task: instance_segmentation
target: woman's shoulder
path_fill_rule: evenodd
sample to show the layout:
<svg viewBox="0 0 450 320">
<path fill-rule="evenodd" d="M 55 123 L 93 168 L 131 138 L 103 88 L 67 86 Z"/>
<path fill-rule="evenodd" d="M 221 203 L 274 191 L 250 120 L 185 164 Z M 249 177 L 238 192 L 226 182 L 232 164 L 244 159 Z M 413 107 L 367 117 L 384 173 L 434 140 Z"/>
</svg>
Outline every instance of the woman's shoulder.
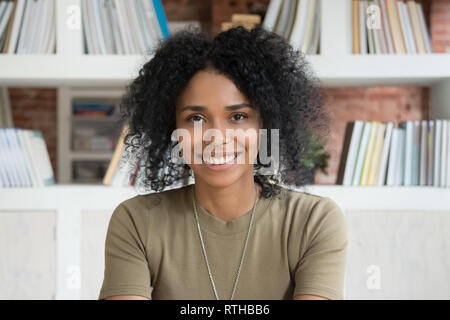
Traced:
<svg viewBox="0 0 450 320">
<path fill-rule="evenodd" d="M 323 196 L 316 194 L 314 194 L 306 190 L 296 189 L 284 186 L 280 188 L 281 191 L 278 197 L 285 206 L 292 209 L 293 214 L 298 214 L 310 220 L 319 220 L 326 216 L 343 216 L 343 213 L 339 205 L 331 198 L 327 196 Z"/>
<path fill-rule="evenodd" d="M 125 200 L 121 202 L 118 206 L 135 215 L 150 215 L 156 212 L 161 213 L 162 209 L 166 208 L 170 205 L 181 205 L 183 199 L 188 191 L 189 191 L 190 185 L 182 185 L 184 186 L 167 189 L 159 192 L 151 192 L 137 195 L 131 198 Z"/>
</svg>

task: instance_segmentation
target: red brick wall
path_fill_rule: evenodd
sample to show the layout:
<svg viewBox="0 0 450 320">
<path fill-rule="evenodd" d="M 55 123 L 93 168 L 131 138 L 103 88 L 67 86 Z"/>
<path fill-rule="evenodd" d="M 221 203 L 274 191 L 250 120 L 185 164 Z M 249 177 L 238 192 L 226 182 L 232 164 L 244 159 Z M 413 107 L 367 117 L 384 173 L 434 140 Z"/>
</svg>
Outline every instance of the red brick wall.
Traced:
<svg viewBox="0 0 450 320">
<path fill-rule="evenodd" d="M 377 120 L 381 121 L 427 119 L 429 115 L 429 88 L 415 87 L 370 87 L 366 88 L 326 88 L 326 108 L 331 114 L 331 135 L 326 146 L 331 155 L 329 166 L 329 175 L 325 175 L 319 172 L 316 176 L 316 183 L 325 184 L 334 184 L 340 157 L 342 141 L 346 122 L 356 120 Z M 13 119 L 16 127 L 29 128 L 41 130 L 46 141 L 55 175 L 57 175 L 56 148 L 57 137 L 56 108 L 56 88 L 10 88 L 11 103 L 13 111 Z M 168 20 L 198 19 L 202 22 L 202 26 L 208 30 L 207 26 L 211 25 L 211 32 L 216 33 L 220 28 L 221 22 L 230 20 L 232 13 L 256 13 L 267 6 L 269 0 L 203 0 L 199 1 L 189 0 L 163 0 Z M 450 0 L 423 0 L 424 7 L 430 26 L 433 47 L 436 52 L 450 52 Z"/>
<path fill-rule="evenodd" d="M 450 53 L 450 0 L 433 0 L 431 7 L 431 31 L 432 45 L 435 51 L 439 53 Z"/>
</svg>

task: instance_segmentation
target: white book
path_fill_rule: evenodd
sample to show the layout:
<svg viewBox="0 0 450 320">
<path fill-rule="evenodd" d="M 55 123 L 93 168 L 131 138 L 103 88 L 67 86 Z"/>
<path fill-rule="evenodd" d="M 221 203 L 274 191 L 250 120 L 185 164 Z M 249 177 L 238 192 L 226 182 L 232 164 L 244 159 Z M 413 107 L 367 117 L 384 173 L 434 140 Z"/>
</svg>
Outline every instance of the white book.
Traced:
<svg viewBox="0 0 450 320">
<path fill-rule="evenodd" d="M 314 26 L 312 38 L 312 42 L 307 53 L 308 54 L 317 54 L 318 52 L 320 36 L 321 15 L 321 0 L 318 0 L 315 7 L 314 20 Z"/>
<path fill-rule="evenodd" d="M 406 154 L 405 150 L 406 138 L 406 130 L 404 129 L 400 129 L 399 134 L 399 144 L 398 142 L 399 155 L 397 159 L 396 168 L 395 170 L 397 174 L 396 175 L 396 179 L 395 184 L 396 186 L 400 186 L 404 185 L 404 174 L 405 160 Z"/>
<path fill-rule="evenodd" d="M 39 28 L 39 26 L 41 19 L 43 0 L 31 0 L 34 2 L 34 6 L 32 7 L 32 11 L 30 15 L 30 20 L 26 36 L 26 41 L 24 45 L 24 53 L 28 54 L 32 54 L 33 52 L 33 46 L 34 40 L 38 36 L 37 31 Z"/>
<path fill-rule="evenodd" d="M 136 42 L 138 49 L 139 54 L 143 54 L 147 52 L 147 48 L 145 39 L 144 38 L 143 32 L 138 12 L 137 13 L 138 8 L 135 1 L 131 1 L 127 3 L 132 23 L 131 24 L 132 29 L 134 29 L 133 35 L 135 36 Z"/>
<path fill-rule="evenodd" d="M 45 53 L 49 53 L 48 54 L 57 52 L 56 51 L 56 26 L 55 9 L 53 9 L 53 13 L 52 18 L 53 21 L 51 25 L 51 29 L 49 38 L 48 45 L 46 45 Z"/>
<path fill-rule="evenodd" d="M 26 136 L 26 130 L 24 129 L 19 129 L 18 133 L 20 141 L 23 147 L 24 153 L 25 161 L 27 165 L 32 184 L 32 187 L 38 187 L 39 185 L 37 179 L 37 175 L 36 170 L 33 165 L 33 154 L 31 153 L 31 149 L 29 143 L 29 141 Z"/>
<path fill-rule="evenodd" d="M 96 1 L 88 0 L 93 2 L 93 15 L 95 22 L 95 27 L 97 38 L 99 45 L 101 55 L 102 54 L 106 54 L 107 52 L 105 35 L 105 31 L 103 30 L 102 25 L 101 18 L 102 20 L 101 14 L 100 1 L 98 0 L 94 0 Z"/>
<path fill-rule="evenodd" d="M 33 158 L 34 165 L 37 169 L 39 184 L 45 186 L 54 184 L 54 175 L 46 145 L 41 132 L 37 130 L 27 130 L 26 132 L 29 138 L 30 142 L 31 150 L 30 152 L 34 155 Z"/>
<path fill-rule="evenodd" d="M 419 170 L 420 160 L 420 121 L 413 121 L 413 136 L 412 149 L 411 170 L 412 168 L 411 175 L 411 185 L 419 185 L 419 180 L 420 168 Z"/>
<path fill-rule="evenodd" d="M 440 182 L 439 186 L 444 187 L 445 187 L 447 176 L 446 178 L 447 172 L 447 166 L 446 168 L 447 160 L 447 147 L 448 143 L 447 139 L 448 133 L 447 135 L 448 127 L 448 121 L 444 119 L 443 121 L 442 119 L 442 126 L 441 147 L 441 167 Z"/>
<path fill-rule="evenodd" d="M 157 39 L 163 39 L 163 35 L 162 31 L 156 12 L 155 6 L 153 1 L 147 2 L 144 1 L 145 4 L 150 5 L 148 6 L 152 9 L 150 10 L 146 10 L 146 13 L 149 14 L 149 18 L 153 26 L 152 30 L 156 31 Z"/>
<path fill-rule="evenodd" d="M 442 124 L 442 120 L 438 119 L 439 120 L 435 120 L 435 131 L 434 136 L 435 140 L 434 147 L 434 177 L 433 182 L 435 187 L 438 187 L 440 183 L 440 177 L 441 171 L 440 173 L 441 163 L 440 164 L 441 156 L 441 144 Z"/>
<path fill-rule="evenodd" d="M 407 186 L 411 186 L 412 184 L 412 172 L 413 150 L 413 138 L 414 134 L 413 127 L 413 122 L 411 121 L 406 121 L 405 140 L 405 150 L 404 173 L 404 185 Z"/>
<path fill-rule="evenodd" d="M 6 33 L 6 29 L 9 23 L 10 17 L 12 13 L 14 3 L 12 2 L 6 2 L 6 6 L 4 10 L 3 16 L 0 16 L 0 37 L 2 36 L 5 31 Z"/>
<path fill-rule="evenodd" d="M 6 146 L 4 146 L 2 136 L 2 128 L 0 128 L 0 174 L 2 178 L 3 186 L 4 187 L 11 187 L 13 186 L 13 182 L 8 173 L 8 167 L 6 151 Z"/>
<path fill-rule="evenodd" d="M 88 14 L 87 0 L 80 0 L 82 19 L 82 24 L 83 32 L 85 40 L 86 52 L 88 54 L 93 54 L 95 51 L 91 32 L 90 21 Z"/>
<path fill-rule="evenodd" d="M 450 120 L 446 120 L 447 122 L 447 146 L 446 165 L 446 176 L 445 187 L 450 187 Z"/>
<path fill-rule="evenodd" d="M 47 4 L 47 0 L 38 0 L 38 5 L 35 13 L 36 17 L 34 21 L 33 35 L 30 39 L 30 43 L 28 49 L 28 53 L 34 54 L 37 53 L 41 44 L 47 17 L 46 18 L 47 12 L 46 13 Z"/>
<path fill-rule="evenodd" d="M 378 171 L 377 186 L 381 186 L 385 185 L 386 181 L 387 167 L 389 152 L 391 145 L 392 138 L 392 134 L 394 123 L 391 121 L 386 124 L 386 128 L 381 156 L 379 172 Z"/>
<path fill-rule="evenodd" d="M 134 46 L 131 41 L 132 41 L 131 37 L 128 32 L 128 28 L 126 28 L 127 21 L 124 8 L 123 6 L 123 2 L 120 0 L 114 0 L 114 2 L 119 22 L 119 28 L 121 33 L 121 37 L 123 41 L 124 48 L 125 54 L 131 54 L 135 53 L 134 50 Z"/>
<path fill-rule="evenodd" d="M 360 144 L 363 129 L 364 121 L 355 121 L 353 129 L 350 143 L 349 150 L 346 161 L 345 169 L 344 174 L 343 185 L 348 186 L 352 185 L 352 180 L 355 169 L 356 160 L 358 155 L 358 151 Z"/>
<path fill-rule="evenodd" d="M 270 2 L 265 15 L 264 18 L 262 26 L 266 29 L 270 31 L 274 31 L 276 21 L 281 7 L 282 1 L 280 0 L 270 0 Z"/>
<path fill-rule="evenodd" d="M 405 21 L 407 36 L 409 40 L 412 53 L 416 54 L 418 53 L 418 49 L 416 45 L 414 36 L 413 31 L 412 23 L 406 3 L 402 1 L 402 5 L 403 15 L 405 19 Z"/>
<path fill-rule="evenodd" d="M 368 46 L 368 53 L 373 54 L 377 53 L 376 52 L 374 38 L 374 29 L 369 29 L 367 26 L 366 21 L 367 17 L 366 13 L 368 5 L 368 2 L 366 2 L 366 6 L 365 8 L 362 16 L 360 16 L 360 21 L 363 20 L 364 22 L 364 27 L 366 30 Z"/>
<path fill-rule="evenodd" d="M 306 54 L 311 44 L 313 28 L 314 24 L 314 14 L 317 1 L 313 0 L 311 2 L 310 0 L 307 10 L 304 34 L 301 45 L 300 50 Z"/>
<path fill-rule="evenodd" d="M 0 146 L 3 152 L 5 169 L 11 183 L 11 187 L 21 187 L 21 182 L 18 171 L 16 168 L 16 163 L 13 158 L 12 153 L 12 148 L 10 144 L 9 140 L 6 135 L 6 128 L 0 128 Z"/>
<path fill-rule="evenodd" d="M 394 54 L 394 50 L 392 40 L 392 36 L 390 30 L 387 12 L 386 5 L 386 0 L 380 0 L 383 19 L 383 21 L 382 21 L 385 34 L 386 41 L 388 46 L 387 45 L 388 52 L 386 53 Z"/>
<path fill-rule="evenodd" d="M 7 53 L 15 53 L 15 50 L 17 46 L 18 38 L 23 19 L 26 0 L 18 0 L 14 16 L 14 20 L 10 38 L 8 46 Z"/>
<path fill-rule="evenodd" d="M 282 36 L 283 36 L 286 30 L 291 6 L 291 1 L 282 1 L 281 8 L 279 9 L 280 13 L 280 18 L 273 31 Z"/>
<path fill-rule="evenodd" d="M 114 0 L 108 0 L 108 7 L 110 12 L 111 22 L 113 32 L 115 48 L 115 52 L 119 54 L 124 54 L 125 52 L 122 36 L 122 34 L 119 27 L 119 22 L 117 14 L 117 10 L 115 6 Z"/>
<path fill-rule="evenodd" d="M 30 19 L 34 5 L 35 5 L 35 1 L 26 1 L 24 11 L 24 15 L 22 24 L 19 31 L 18 42 L 16 50 L 16 54 L 17 53 L 21 54 L 24 53 L 24 46 L 28 40 L 27 37 L 27 33 L 28 27 L 30 23 Z"/>
<path fill-rule="evenodd" d="M 379 23 L 380 21 L 379 29 L 376 30 L 377 35 L 379 40 L 380 48 L 382 54 L 386 54 L 389 53 L 389 48 L 388 50 L 387 44 L 386 35 L 383 29 L 383 15 L 381 7 L 381 0 L 376 0 L 374 4 L 374 5 L 378 7 L 378 12 L 380 16 L 379 19 L 380 17 Z"/>
<path fill-rule="evenodd" d="M 416 3 L 418 9 L 419 15 L 420 23 L 425 40 L 426 47 L 427 49 L 427 53 L 431 53 L 433 52 L 432 48 L 430 35 L 426 26 L 423 10 L 421 3 Z"/>
<path fill-rule="evenodd" d="M 1 19 L 1 18 L 6 10 L 7 6 L 7 2 L 5 1 L 0 1 L 0 21 Z"/>
<path fill-rule="evenodd" d="M 31 136 L 33 133 L 33 131 L 27 129 L 22 131 L 23 136 L 28 153 L 30 154 L 31 160 L 30 164 L 32 169 L 33 175 L 34 186 L 37 187 L 42 187 L 44 186 L 42 180 L 40 179 L 39 172 L 39 168 L 37 167 L 37 163 L 34 158 L 35 156 L 33 153 L 33 149 L 31 143 Z"/>
<path fill-rule="evenodd" d="M 367 0 L 362 0 L 360 1 L 359 2 L 359 24 L 360 24 L 359 28 L 360 42 L 360 54 L 365 55 L 368 53 L 367 46 L 367 29 L 365 15 L 366 17 L 367 4 Z"/>
<path fill-rule="evenodd" d="M 406 52 L 408 54 L 412 54 L 413 52 L 410 41 L 408 35 L 405 17 L 404 14 L 403 6 L 403 2 L 402 1 L 398 1 L 396 2 L 399 15 L 399 16 L 401 31 L 403 35 L 403 39 L 405 40 Z"/>
<path fill-rule="evenodd" d="M 308 5 L 309 0 L 301 0 L 299 5 L 297 5 L 296 15 L 295 18 L 294 23 L 291 34 L 289 40 L 289 41 L 292 46 L 294 50 L 299 50 L 303 39 L 304 33 L 306 16 Z"/>
<path fill-rule="evenodd" d="M 23 170 L 22 163 L 20 159 L 19 147 L 16 141 L 14 132 L 14 128 L 5 128 L 4 133 L 5 131 L 5 136 L 7 140 L 7 143 L 9 147 L 10 154 L 10 158 L 15 171 L 17 174 L 19 185 L 17 186 L 22 187 L 26 187 L 27 185 L 26 177 Z"/>
<path fill-rule="evenodd" d="M 371 30 L 372 34 L 374 49 L 374 50 L 376 54 L 383 53 L 381 46 L 380 39 L 379 30 L 375 28 L 372 28 Z M 375 0 L 370 0 L 372 1 L 369 1 L 368 5 L 377 6 Z M 366 14 L 366 19 L 363 20 L 367 21 L 367 16 Z"/>
<path fill-rule="evenodd" d="M 429 120 L 428 123 L 428 134 L 427 147 L 428 145 L 427 152 L 427 163 L 428 165 L 427 170 L 427 185 L 429 186 L 433 186 L 434 184 L 434 159 L 435 137 L 435 121 L 433 120 Z"/>
<path fill-rule="evenodd" d="M 427 124 L 428 124 L 427 120 L 422 120 L 421 123 L 421 127 L 420 148 L 420 158 L 419 173 L 420 171 L 419 185 L 423 186 L 427 185 L 427 155 L 428 141 L 427 137 L 428 131 Z"/>
<path fill-rule="evenodd" d="M 33 187 L 34 185 L 33 177 L 33 173 L 30 162 L 31 160 L 28 153 L 27 147 L 24 140 L 22 136 L 22 133 L 23 129 L 18 128 L 14 128 L 16 129 L 14 130 L 19 148 L 20 157 L 23 167 L 24 172 L 26 177 L 27 187 Z"/>
<path fill-rule="evenodd" d="M 358 154 L 356 162 L 356 166 L 355 170 L 353 174 L 352 185 L 356 186 L 360 185 L 360 182 L 362 173 L 362 169 L 367 148 L 368 142 L 369 137 L 372 124 L 371 122 L 364 122 L 363 131 L 359 148 L 358 149 Z"/>
<path fill-rule="evenodd" d="M 147 25 L 146 29 L 148 32 L 150 36 L 151 42 L 151 46 L 152 50 L 157 46 L 158 40 L 162 38 L 162 32 L 159 25 L 155 19 L 157 19 L 156 14 L 155 15 L 153 4 L 145 0 L 140 0 L 140 4 L 142 8 L 142 12 L 143 20 L 146 24 Z"/>
<path fill-rule="evenodd" d="M 387 178 L 386 184 L 389 186 L 395 186 L 396 182 L 396 168 L 399 155 L 399 135 L 400 129 L 398 128 L 393 128 L 392 133 L 392 142 L 390 147 L 389 156 L 389 160 Z"/>
<path fill-rule="evenodd" d="M 124 16 L 126 21 L 125 28 L 128 29 L 128 33 L 130 36 L 130 42 L 132 45 L 134 55 L 135 54 L 141 54 L 140 49 L 139 43 L 138 42 L 138 38 L 136 34 L 136 30 L 134 26 L 134 22 L 135 18 L 134 18 L 132 13 L 131 10 L 130 2 L 128 1 L 122 1 L 122 6 L 124 10 Z"/>
<path fill-rule="evenodd" d="M 101 52 L 99 41 L 99 37 L 96 26 L 95 17 L 95 13 L 94 4 L 95 0 L 84 0 L 86 5 L 86 10 L 89 21 L 88 26 L 89 24 L 89 31 L 91 34 L 92 44 L 94 50 L 89 54 L 100 54 Z"/>
<path fill-rule="evenodd" d="M 144 11 L 144 8 L 141 1 L 137 0 L 135 3 L 136 8 L 136 12 L 138 16 L 139 26 L 139 28 L 142 33 L 143 39 L 144 37 L 145 50 L 144 54 L 149 54 L 153 47 L 153 36 L 150 31 L 151 28 L 149 22 L 146 18 Z"/>
<path fill-rule="evenodd" d="M 31 175 L 30 177 L 31 172 L 29 172 L 28 165 L 26 164 L 25 149 L 24 151 L 25 146 L 21 144 L 19 134 L 19 128 L 12 128 L 11 132 L 10 133 L 15 145 L 16 145 L 17 154 L 17 158 L 19 161 L 20 170 L 25 183 L 24 187 L 32 187 L 32 180 Z"/>
<path fill-rule="evenodd" d="M 46 17 L 42 35 L 38 48 L 36 49 L 37 53 L 42 53 L 40 54 L 48 53 L 47 50 L 50 41 L 50 37 L 52 32 L 52 26 L 54 23 L 54 0 L 45 0 L 47 1 L 46 6 Z"/>
<path fill-rule="evenodd" d="M 108 12 L 106 0 L 99 0 L 99 8 L 100 14 L 101 28 L 102 28 L 105 41 L 106 53 L 109 54 L 114 54 L 114 40 L 112 34 L 112 28 L 110 24 L 110 18 Z"/>
</svg>

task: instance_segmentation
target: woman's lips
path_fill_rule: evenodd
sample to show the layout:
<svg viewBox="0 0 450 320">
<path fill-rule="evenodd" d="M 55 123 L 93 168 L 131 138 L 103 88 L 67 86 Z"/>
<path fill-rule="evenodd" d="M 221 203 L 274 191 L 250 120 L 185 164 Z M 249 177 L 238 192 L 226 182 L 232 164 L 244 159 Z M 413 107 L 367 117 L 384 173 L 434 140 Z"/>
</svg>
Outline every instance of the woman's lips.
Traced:
<svg viewBox="0 0 450 320">
<path fill-rule="evenodd" d="M 235 161 L 237 158 L 239 156 L 243 153 L 241 152 L 237 153 L 235 153 L 235 157 L 233 158 L 228 162 L 221 164 L 214 164 L 205 162 L 204 158 L 203 161 L 203 162 L 206 167 L 212 170 L 216 171 L 220 171 L 225 170 L 229 168 L 235 164 Z M 223 156 L 226 157 L 227 155 Z"/>
</svg>

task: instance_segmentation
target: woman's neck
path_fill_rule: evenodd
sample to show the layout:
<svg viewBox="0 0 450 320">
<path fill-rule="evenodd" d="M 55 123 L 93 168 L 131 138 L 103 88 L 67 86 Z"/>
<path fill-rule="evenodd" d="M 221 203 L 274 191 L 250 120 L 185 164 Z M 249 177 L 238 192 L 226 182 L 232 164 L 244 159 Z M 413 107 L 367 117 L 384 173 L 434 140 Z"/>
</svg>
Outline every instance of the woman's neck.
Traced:
<svg viewBox="0 0 450 320">
<path fill-rule="evenodd" d="M 224 221 L 230 221 L 241 216 L 253 208 L 255 197 L 255 185 L 259 196 L 262 188 L 253 180 L 253 176 L 248 177 L 250 178 L 240 179 L 237 183 L 224 187 L 213 187 L 201 181 L 196 181 L 194 186 L 195 200 L 207 211 L 214 216 Z"/>
</svg>

